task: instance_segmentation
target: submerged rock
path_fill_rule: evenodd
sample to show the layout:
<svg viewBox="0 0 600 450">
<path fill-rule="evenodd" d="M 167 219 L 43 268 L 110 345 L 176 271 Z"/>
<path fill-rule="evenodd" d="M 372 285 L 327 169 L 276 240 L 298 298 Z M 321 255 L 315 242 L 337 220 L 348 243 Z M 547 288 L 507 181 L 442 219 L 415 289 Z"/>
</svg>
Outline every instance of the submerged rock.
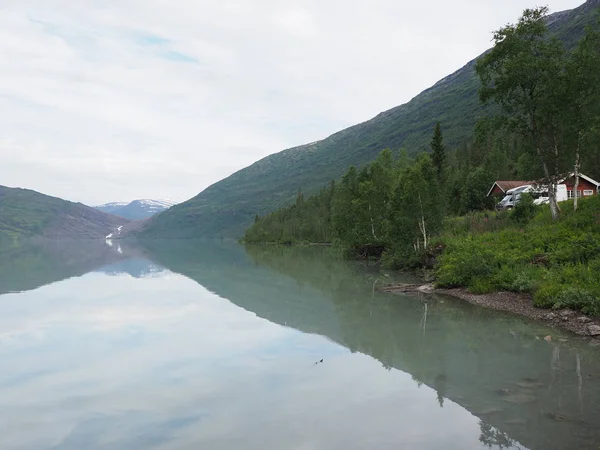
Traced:
<svg viewBox="0 0 600 450">
<path fill-rule="evenodd" d="M 511 389 L 503 388 L 504 389 L 499 389 L 495 392 L 498 393 L 500 395 L 508 395 L 513 393 L 515 392 Z"/>
</svg>

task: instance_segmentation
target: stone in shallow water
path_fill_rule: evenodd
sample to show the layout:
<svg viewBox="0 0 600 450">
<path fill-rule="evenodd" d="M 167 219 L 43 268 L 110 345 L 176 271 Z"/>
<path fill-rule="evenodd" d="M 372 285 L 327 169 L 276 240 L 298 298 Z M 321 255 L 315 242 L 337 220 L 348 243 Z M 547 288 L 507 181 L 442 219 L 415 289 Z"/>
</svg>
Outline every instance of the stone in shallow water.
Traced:
<svg viewBox="0 0 600 450">
<path fill-rule="evenodd" d="M 568 317 L 574 314 L 574 311 L 567 309 L 562 311 L 561 310 L 560 315 L 563 317 Z"/>
<path fill-rule="evenodd" d="M 514 390 L 505 388 L 501 388 L 503 389 L 499 389 L 495 392 L 498 393 L 500 395 L 509 395 L 514 393 Z"/>
<path fill-rule="evenodd" d="M 591 324 L 587 326 L 587 330 L 590 336 L 599 336 L 600 334 L 600 325 Z"/>
</svg>

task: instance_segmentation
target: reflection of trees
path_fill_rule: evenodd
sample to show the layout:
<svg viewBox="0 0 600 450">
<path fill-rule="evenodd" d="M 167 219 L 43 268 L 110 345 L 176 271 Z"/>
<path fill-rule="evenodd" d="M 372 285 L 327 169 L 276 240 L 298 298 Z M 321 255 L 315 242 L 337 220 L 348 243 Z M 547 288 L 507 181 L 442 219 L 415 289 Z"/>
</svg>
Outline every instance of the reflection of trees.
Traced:
<svg viewBox="0 0 600 450">
<path fill-rule="evenodd" d="M 437 403 L 443 407 L 445 399 L 450 399 L 466 407 L 482 420 L 482 442 L 489 446 L 505 448 L 518 441 L 532 448 L 587 448 L 588 443 L 600 440 L 600 408 L 589 404 L 587 411 L 578 400 L 600 395 L 598 386 L 586 393 L 581 373 L 582 360 L 592 367 L 600 368 L 598 350 L 572 342 L 553 341 L 552 346 L 538 338 L 549 333 L 545 327 L 508 315 L 472 306 L 455 299 L 425 296 L 422 302 L 419 298 L 381 294 L 373 288 L 378 276 L 375 272 L 367 272 L 357 264 L 328 257 L 311 249 L 277 249 L 252 248 L 247 251 L 254 260 L 294 279 L 304 279 L 306 284 L 321 291 L 334 305 L 341 329 L 340 342 L 351 350 L 370 355 L 380 361 L 384 367 L 391 367 L 410 373 L 418 386 L 425 384 L 435 390 Z M 595 410 L 593 429 L 588 426 L 591 409 Z M 565 353 L 569 353 L 569 368 L 565 367 Z"/>
<path fill-rule="evenodd" d="M 507 434 L 500 431 L 489 425 L 480 420 L 479 424 L 481 432 L 479 439 L 480 442 L 490 448 L 496 447 L 500 449 L 515 447 L 520 448 L 516 446 L 516 444 Z"/>
<path fill-rule="evenodd" d="M 377 291 L 377 287 L 386 282 L 376 267 L 341 260 L 323 248 L 285 249 L 276 247 L 245 249 L 236 245 L 208 243 L 151 241 L 143 244 L 143 249 L 130 249 L 121 255 L 100 242 L 88 247 L 78 242 L 74 246 L 0 250 L 0 289 L 21 290 L 39 286 L 136 255 L 149 254 L 152 260 L 171 270 L 182 274 L 237 305 L 273 322 L 293 327 L 305 332 L 322 334 L 354 351 L 375 357 L 386 369 L 394 368 L 410 374 L 419 386 L 425 384 L 433 389 L 431 401 L 443 406 L 446 399 L 460 404 L 482 420 L 482 442 L 504 447 L 509 439 L 516 440 L 531 448 L 597 448 L 592 445 L 600 441 L 600 377 L 599 349 L 570 340 L 566 342 L 554 338 L 550 344 L 536 337 L 548 335 L 548 329 L 523 320 L 472 306 L 453 299 L 425 296 L 426 303 L 414 297 L 384 294 Z"/>
</svg>

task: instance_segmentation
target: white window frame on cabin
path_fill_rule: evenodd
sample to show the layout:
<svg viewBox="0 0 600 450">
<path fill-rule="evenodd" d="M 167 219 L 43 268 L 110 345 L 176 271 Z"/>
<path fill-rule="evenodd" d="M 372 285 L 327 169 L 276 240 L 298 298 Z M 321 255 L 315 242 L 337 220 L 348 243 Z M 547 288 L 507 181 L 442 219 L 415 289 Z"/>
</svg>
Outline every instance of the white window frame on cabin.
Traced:
<svg viewBox="0 0 600 450">
<path fill-rule="evenodd" d="M 568 190 L 568 199 L 572 199 L 574 198 L 573 194 L 573 190 Z M 577 197 L 580 198 L 582 197 L 582 191 L 578 190 L 577 191 Z M 593 195 L 593 192 L 592 194 L 589 195 Z"/>
<path fill-rule="evenodd" d="M 583 196 L 592 196 L 594 195 L 594 191 L 590 189 L 590 190 L 587 189 L 583 191 Z"/>
</svg>

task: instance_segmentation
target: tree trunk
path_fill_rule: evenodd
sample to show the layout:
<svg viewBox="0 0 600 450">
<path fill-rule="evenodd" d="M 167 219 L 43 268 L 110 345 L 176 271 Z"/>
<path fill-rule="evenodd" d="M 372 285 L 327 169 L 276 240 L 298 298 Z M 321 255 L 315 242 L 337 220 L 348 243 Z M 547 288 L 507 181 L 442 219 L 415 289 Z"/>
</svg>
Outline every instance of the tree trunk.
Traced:
<svg viewBox="0 0 600 450">
<path fill-rule="evenodd" d="M 577 211 L 578 205 L 578 192 L 580 177 L 579 178 L 580 170 L 580 157 L 581 137 L 581 133 L 579 133 L 578 138 L 576 150 L 576 157 L 574 169 L 574 174 L 575 182 L 573 190 L 574 200 L 574 211 Z"/>
<path fill-rule="evenodd" d="M 371 225 L 371 229 L 373 238 L 377 241 L 378 240 L 376 235 L 375 232 L 374 222 L 371 211 L 372 209 L 370 203 L 369 206 L 369 213 Z"/>
<path fill-rule="evenodd" d="M 554 177 L 557 178 L 559 173 L 559 149 L 557 141 L 556 134 L 553 134 L 554 150 L 555 158 Z M 557 187 L 556 183 L 556 179 L 552 179 L 552 184 L 554 192 L 555 203 L 555 207 L 557 211 L 556 219 L 553 214 L 553 219 L 557 220 L 558 215 L 561 211 L 560 206 L 556 198 Z"/>
<path fill-rule="evenodd" d="M 549 196 L 549 204 L 553 220 L 557 220 L 559 217 L 559 210 L 557 201 L 556 196 L 556 186 L 554 178 L 550 176 L 547 164 L 544 160 L 542 152 L 538 145 L 536 147 L 536 151 L 540 159 L 544 174 L 548 183 L 550 183 L 548 192 Z"/>
<path fill-rule="evenodd" d="M 423 236 L 424 245 L 424 249 L 427 250 L 428 242 L 427 234 L 426 225 L 421 197 L 419 192 L 418 196 L 420 204 L 421 212 L 421 217 L 419 223 L 419 227 L 420 231 Z"/>
<path fill-rule="evenodd" d="M 549 204 L 551 211 L 552 219 L 556 221 L 559 217 L 560 210 L 558 204 L 556 196 L 556 184 L 553 179 L 549 190 Z"/>
</svg>

